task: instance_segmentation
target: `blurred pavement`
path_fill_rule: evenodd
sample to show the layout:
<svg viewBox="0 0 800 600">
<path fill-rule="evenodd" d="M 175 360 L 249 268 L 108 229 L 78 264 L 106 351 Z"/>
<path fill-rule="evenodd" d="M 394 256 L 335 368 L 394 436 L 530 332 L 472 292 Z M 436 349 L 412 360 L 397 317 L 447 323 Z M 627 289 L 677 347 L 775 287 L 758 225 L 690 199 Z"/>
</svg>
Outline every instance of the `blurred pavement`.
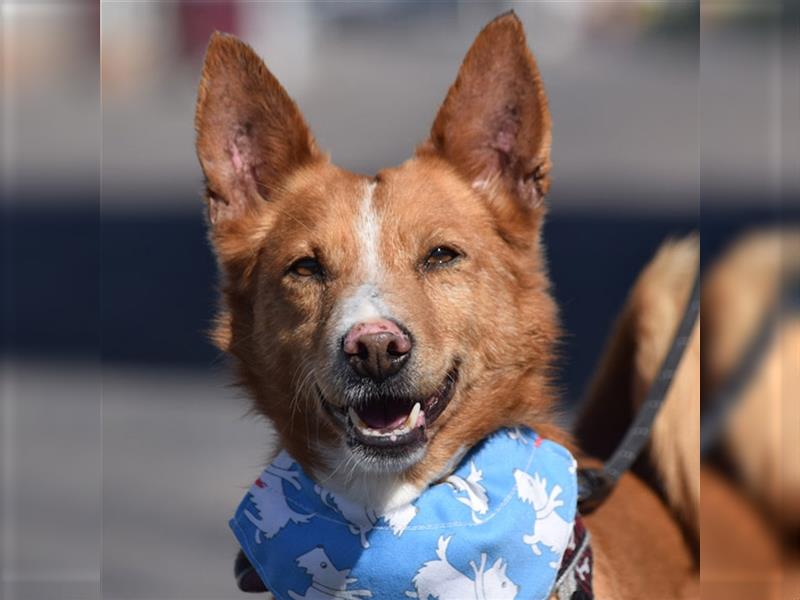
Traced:
<svg viewBox="0 0 800 600">
<path fill-rule="evenodd" d="M 226 524 L 247 488 L 260 471 L 270 448 L 270 429 L 253 418 L 243 418 L 247 405 L 221 375 L 193 370 L 104 367 L 90 363 L 55 363 L 7 362 L 3 365 L 4 396 L 14 398 L 14 426 L 3 431 L 4 490 L 5 516 L 13 515 L 10 528 L 3 531 L 5 569 L 2 598 L 10 600 L 81 599 L 101 598 L 99 580 L 102 568 L 102 599 L 224 599 L 238 597 L 232 572 L 237 545 Z"/>
</svg>

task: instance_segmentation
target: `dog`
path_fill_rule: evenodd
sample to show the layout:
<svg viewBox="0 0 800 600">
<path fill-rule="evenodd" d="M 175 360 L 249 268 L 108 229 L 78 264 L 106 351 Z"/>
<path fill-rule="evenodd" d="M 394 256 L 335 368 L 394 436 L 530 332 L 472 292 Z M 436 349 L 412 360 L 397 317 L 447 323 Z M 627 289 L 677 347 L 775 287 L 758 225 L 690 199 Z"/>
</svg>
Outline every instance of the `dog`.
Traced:
<svg viewBox="0 0 800 600">
<path fill-rule="evenodd" d="M 475 39 L 433 122 L 429 136 L 405 163 L 365 177 L 335 166 L 317 144 L 296 104 L 249 46 L 231 36 L 214 33 L 207 50 L 196 107 L 197 154 L 204 174 L 210 238 L 220 271 L 221 304 L 212 337 L 217 346 L 232 357 L 238 379 L 260 412 L 274 425 L 281 448 L 338 497 L 374 507 L 379 515 L 408 504 L 432 483 L 446 479 L 467 450 L 499 428 L 524 426 L 577 452 L 569 434 L 557 424 L 554 359 L 561 330 L 540 239 L 550 181 L 551 120 L 543 83 L 520 22 L 512 11 L 490 22 Z M 595 593 L 599 599 L 681 598 L 697 576 L 696 561 L 678 517 L 693 501 L 679 478 L 671 506 L 647 482 L 629 473 L 599 511 L 587 519 L 595 554 Z M 667 457 L 680 456 L 683 437 L 657 430 L 653 444 L 666 449 Z"/>
<path fill-rule="evenodd" d="M 288 461 L 285 455 L 279 455 L 267 471 L 256 480 L 255 485 L 257 492 L 253 494 L 254 504 L 258 511 L 258 516 L 248 511 L 247 518 L 257 527 L 258 537 L 254 540 L 260 544 L 261 535 L 271 538 L 277 534 L 280 530 L 291 522 L 296 523 L 305 523 L 314 515 L 299 513 L 290 508 L 282 496 L 272 493 L 273 489 L 278 488 L 282 485 L 281 481 L 286 481 L 295 487 L 299 487 L 296 472 L 292 471 L 285 467 Z M 270 518 L 266 519 L 267 514 Z"/>
<path fill-rule="evenodd" d="M 366 589 L 353 589 L 349 586 L 357 585 L 357 580 L 349 576 L 349 570 L 338 570 L 333 564 L 322 548 L 315 548 L 297 559 L 297 564 L 307 572 L 311 579 L 311 584 L 303 595 L 290 591 L 289 594 L 292 600 L 359 600 L 372 597 L 372 593 Z"/>
<path fill-rule="evenodd" d="M 487 556 L 482 553 L 479 567 L 473 562 L 469 562 L 475 579 L 459 571 L 451 565 L 446 556 L 448 546 L 451 538 L 439 537 L 436 552 L 437 559 L 426 562 L 413 579 L 415 592 L 405 592 L 408 597 L 421 599 L 450 597 L 465 600 L 513 600 L 516 596 L 518 588 L 506 573 L 506 564 L 499 557 L 491 567 L 486 568 Z"/>
<path fill-rule="evenodd" d="M 554 509 L 564 504 L 559 498 L 562 490 L 557 484 L 547 493 L 547 481 L 537 474 L 533 476 L 517 468 L 514 473 L 519 497 L 533 507 L 536 516 L 533 534 L 523 535 L 523 541 L 530 546 L 534 554 L 541 555 L 541 550 L 537 544 L 541 543 L 560 555 L 564 550 L 561 540 L 568 540 L 573 525 L 563 520 Z M 552 568 L 558 568 L 558 564 L 554 564 Z"/>
<path fill-rule="evenodd" d="M 466 478 L 455 475 L 449 475 L 445 481 L 453 486 L 457 500 L 471 509 L 473 522 L 480 523 L 481 519 L 480 515 L 485 515 L 489 509 L 488 499 L 485 488 L 481 484 L 483 476 L 481 471 L 475 467 L 474 462 L 470 462 L 470 473 Z"/>
</svg>

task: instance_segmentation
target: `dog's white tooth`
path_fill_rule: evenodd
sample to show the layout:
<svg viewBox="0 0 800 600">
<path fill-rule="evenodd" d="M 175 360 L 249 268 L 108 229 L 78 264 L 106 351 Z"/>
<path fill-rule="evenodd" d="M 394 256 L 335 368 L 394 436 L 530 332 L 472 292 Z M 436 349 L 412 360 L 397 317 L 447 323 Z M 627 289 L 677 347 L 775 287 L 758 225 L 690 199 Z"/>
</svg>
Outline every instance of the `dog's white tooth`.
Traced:
<svg viewBox="0 0 800 600">
<path fill-rule="evenodd" d="M 355 426 L 362 430 L 369 429 L 367 425 L 363 422 L 354 409 L 351 406 L 348 411 L 349 416 L 351 420 Z"/>
<path fill-rule="evenodd" d="M 421 406 L 419 402 L 416 402 L 406 421 L 405 426 L 411 429 L 413 429 L 416 425 L 417 420 L 421 410 Z"/>
</svg>

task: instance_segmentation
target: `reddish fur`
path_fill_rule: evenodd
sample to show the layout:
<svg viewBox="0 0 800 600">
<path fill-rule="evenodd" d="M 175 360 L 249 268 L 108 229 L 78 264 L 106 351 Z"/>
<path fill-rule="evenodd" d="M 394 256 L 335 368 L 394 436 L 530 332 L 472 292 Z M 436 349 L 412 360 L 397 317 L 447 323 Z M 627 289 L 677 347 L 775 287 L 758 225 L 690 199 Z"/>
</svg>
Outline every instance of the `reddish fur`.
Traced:
<svg viewBox="0 0 800 600">
<path fill-rule="evenodd" d="M 341 435 L 324 414 L 315 395 L 302 385 L 309 363 L 327 397 L 333 305 L 359 284 L 359 246 L 354 227 L 367 183 L 375 181 L 372 206 L 382 225 L 379 251 L 395 315 L 413 332 L 416 386 L 432 394 L 455 360 L 461 363 L 454 400 L 427 433 L 430 439 L 425 457 L 403 475 L 410 482 L 427 483 L 440 474 L 456 453 L 504 425 L 528 425 L 544 436 L 569 445 L 569 436 L 555 425 L 552 413 L 555 396 L 550 380 L 559 324 L 539 240 L 550 164 L 550 120 L 542 82 L 517 17 L 508 13 L 489 24 L 477 37 L 433 124 L 430 139 L 421 145 L 414 158 L 371 179 L 339 169 L 320 154 L 298 110 L 260 60 L 245 44 L 231 37 L 215 35 L 209 47 L 197 106 L 198 153 L 208 184 L 212 239 L 222 274 L 222 309 L 213 339 L 235 359 L 241 381 L 253 398 L 256 408 L 275 424 L 282 445 L 311 473 L 324 462 L 318 446 Z M 634 563 L 656 546 L 644 569 L 651 573 L 666 568 L 670 591 L 688 563 L 674 521 L 645 486 L 626 480 L 598 523 L 600 597 L 641 598 L 638 576 L 623 584 Z M 312 253 L 321 256 L 330 275 L 323 286 L 300 281 L 284 275 L 292 260 Z M 423 274 L 417 265 L 427 251 L 440 243 L 457 246 L 466 257 L 446 270 Z M 653 517 L 636 524 L 636 531 L 614 516 L 648 509 Z"/>
<path fill-rule="evenodd" d="M 720 475 L 716 469 L 704 466 L 701 472 L 702 494 L 700 505 L 700 522 L 702 539 L 700 563 L 701 563 L 702 598 L 723 598 L 733 600 L 793 600 L 798 595 L 789 593 L 788 581 L 781 581 L 781 547 L 768 523 L 742 491 L 727 478 Z M 781 594 L 782 583 L 785 588 Z"/>
</svg>

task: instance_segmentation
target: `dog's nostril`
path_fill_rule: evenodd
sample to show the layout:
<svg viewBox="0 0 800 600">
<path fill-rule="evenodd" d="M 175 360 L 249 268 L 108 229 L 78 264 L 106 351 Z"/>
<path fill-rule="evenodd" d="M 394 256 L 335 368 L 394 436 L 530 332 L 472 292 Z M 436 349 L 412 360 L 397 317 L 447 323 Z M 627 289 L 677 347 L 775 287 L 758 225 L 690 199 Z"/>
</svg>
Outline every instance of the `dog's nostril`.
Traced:
<svg viewBox="0 0 800 600">
<path fill-rule="evenodd" d="M 401 349 L 397 342 L 395 340 L 391 340 L 388 345 L 387 350 L 388 353 L 393 356 L 396 357 L 402 356 L 407 354 L 409 350 L 408 348 Z"/>
<path fill-rule="evenodd" d="M 369 357 L 369 350 L 366 344 L 360 341 L 357 344 L 357 350 L 356 355 L 359 359 L 363 360 L 367 360 Z"/>
</svg>

